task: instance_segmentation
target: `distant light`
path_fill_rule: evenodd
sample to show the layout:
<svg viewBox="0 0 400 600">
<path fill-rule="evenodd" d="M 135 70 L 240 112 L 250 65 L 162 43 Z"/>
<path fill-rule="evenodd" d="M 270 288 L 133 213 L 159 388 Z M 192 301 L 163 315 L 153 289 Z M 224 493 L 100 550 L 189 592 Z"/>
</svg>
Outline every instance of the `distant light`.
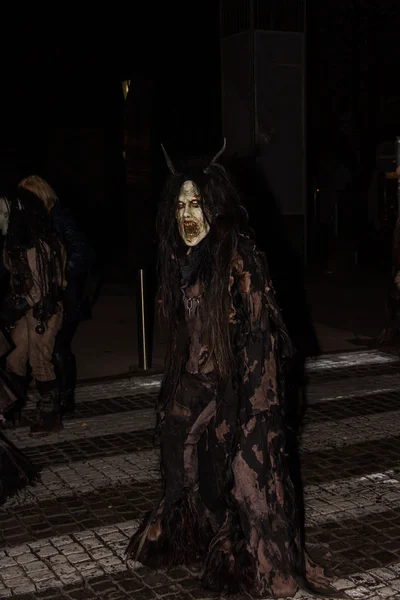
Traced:
<svg viewBox="0 0 400 600">
<path fill-rule="evenodd" d="M 130 88 L 131 80 L 125 80 L 122 82 L 122 86 L 124 97 L 125 101 L 126 99 Z"/>
</svg>

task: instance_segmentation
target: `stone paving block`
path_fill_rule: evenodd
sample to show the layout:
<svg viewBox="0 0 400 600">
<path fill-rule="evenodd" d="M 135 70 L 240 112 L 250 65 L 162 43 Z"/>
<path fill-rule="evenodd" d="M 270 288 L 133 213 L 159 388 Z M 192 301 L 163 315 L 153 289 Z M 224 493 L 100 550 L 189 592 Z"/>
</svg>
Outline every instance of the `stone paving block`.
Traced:
<svg viewBox="0 0 400 600">
<path fill-rule="evenodd" d="M 83 547 L 79 544 L 75 542 L 72 543 L 67 545 L 66 545 L 61 548 L 61 552 L 66 556 L 69 556 L 75 554 L 82 553 L 83 549 Z"/>
<path fill-rule="evenodd" d="M 13 548 L 9 548 L 7 551 L 8 556 L 13 557 L 17 557 L 21 555 L 24 555 L 26 553 L 30 553 L 30 549 L 28 545 L 20 545 L 18 546 Z M 15 559 L 18 560 L 17 558 Z"/>
<path fill-rule="evenodd" d="M 394 579 L 390 580 L 390 586 L 395 589 L 396 589 L 398 593 L 400 590 L 400 578 L 398 579 Z"/>
<path fill-rule="evenodd" d="M 89 558 L 88 560 L 74 564 L 73 566 L 82 573 L 86 571 L 92 571 L 96 569 L 99 569 L 99 563 Z M 101 572 L 101 575 L 105 574 L 104 573 L 100 568 Z"/>
<path fill-rule="evenodd" d="M 74 570 L 74 572 L 70 574 L 64 574 L 60 575 L 60 579 L 63 584 L 66 585 L 81 582 L 83 579 L 81 575 L 78 571 Z"/>
<path fill-rule="evenodd" d="M 52 572 L 56 574 L 59 577 L 66 575 L 70 575 L 76 573 L 77 571 L 75 567 L 73 566 L 68 562 L 69 563 L 65 563 L 57 565 L 51 566 L 51 568 Z"/>
<path fill-rule="evenodd" d="M 96 596 L 90 590 L 81 588 L 80 590 L 76 590 L 72 591 L 69 593 L 69 597 L 73 600 L 95 600 Z"/>
<path fill-rule="evenodd" d="M 78 563 L 87 562 L 85 561 L 90 561 L 90 556 L 86 552 L 82 552 L 80 553 L 76 553 L 68 555 L 68 560 L 72 565 L 76 565 Z"/>
<path fill-rule="evenodd" d="M 1 558 L 0 561 L 0 575 L 3 571 L 3 570 L 9 567 L 16 567 L 18 566 L 16 561 L 14 558 L 5 556 L 6 557 Z"/>
<path fill-rule="evenodd" d="M 128 539 L 128 537 L 120 531 L 116 530 L 116 531 L 107 535 L 106 535 L 101 536 L 100 532 L 99 534 L 105 543 L 110 543 L 122 541 L 126 543 L 127 543 Z"/>
<path fill-rule="evenodd" d="M 79 532 L 74 534 L 73 536 L 75 540 L 79 543 L 81 543 L 88 539 L 94 539 L 93 532 L 91 531 L 82 531 L 84 532 Z"/>
<path fill-rule="evenodd" d="M 386 587 L 381 588 L 377 591 L 377 595 L 382 598 L 394 598 L 396 594 L 396 590 L 388 586 L 384 586 Z"/>
<path fill-rule="evenodd" d="M 51 570 L 46 568 L 44 564 L 43 566 L 44 567 L 40 570 L 30 573 L 29 574 L 30 579 L 36 584 L 40 582 L 48 580 L 53 578 L 54 574 Z"/>
<path fill-rule="evenodd" d="M 98 561 L 101 559 L 109 557 L 113 555 L 113 553 L 109 548 L 105 547 L 102 547 L 97 549 L 93 549 L 90 553 L 94 560 Z"/>
<path fill-rule="evenodd" d="M 6 582 L 12 579 L 23 577 L 25 574 L 24 570 L 17 566 L 13 567 L 7 567 L 6 569 L 2 569 L 0 573 L 0 577 Z"/>
<path fill-rule="evenodd" d="M 43 565 L 44 565 L 43 561 L 37 560 L 33 561 L 32 561 L 21 566 L 28 574 L 34 573 L 43 569 Z"/>
<path fill-rule="evenodd" d="M 127 576 L 118 581 L 118 585 L 125 591 L 131 594 L 132 595 L 143 588 L 144 587 L 143 583 L 138 581 L 139 580 L 129 575 L 125 575 Z"/>
<path fill-rule="evenodd" d="M 57 548 L 63 548 L 68 545 L 74 543 L 74 541 L 72 537 L 68 536 L 59 536 L 61 537 L 57 537 L 57 539 L 53 541 L 53 545 Z"/>
<path fill-rule="evenodd" d="M 178 586 L 171 584 L 170 585 L 162 586 L 163 587 L 158 587 L 154 590 L 158 598 L 167 598 L 170 600 L 175 600 L 180 590 L 179 590 Z M 171 596 L 173 596 L 173 599 L 171 599 Z"/>
<path fill-rule="evenodd" d="M 33 583 L 28 580 L 24 583 L 21 579 L 18 586 L 14 588 L 13 587 L 13 592 L 14 596 L 17 595 L 19 596 L 35 592 L 37 588 Z M 20 598 L 17 600 L 21 600 Z"/>
<path fill-rule="evenodd" d="M 62 554 L 58 554 L 48 558 L 48 562 L 50 565 L 55 564 L 53 565 L 58 565 L 68 563 L 68 560 L 66 556 Z"/>
<path fill-rule="evenodd" d="M 53 577 L 46 580 L 41 581 L 36 584 L 36 587 L 39 592 L 43 590 L 47 590 L 50 589 L 53 591 L 57 588 L 61 588 L 63 584 L 60 580 Z"/>
<path fill-rule="evenodd" d="M 114 555 L 109 555 L 111 556 L 105 556 L 97 560 L 98 564 L 102 566 L 105 570 L 108 566 L 109 567 L 122 564 L 122 561 L 118 557 Z"/>
<path fill-rule="evenodd" d="M 125 554 L 127 546 L 127 542 L 125 541 L 123 542 L 119 542 L 111 544 L 108 544 L 113 553 L 122 558 L 125 560 Z"/>
<path fill-rule="evenodd" d="M 55 546 L 49 545 L 45 545 L 47 546 L 43 546 L 36 551 L 37 556 L 40 558 L 48 558 L 59 554 L 59 550 L 54 547 Z"/>
<path fill-rule="evenodd" d="M 118 532 L 118 528 L 117 527 L 113 525 L 114 526 L 110 526 L 102 528 L 97 529 L 97 534 L 101 537 L 107 536 L 108 535 L 113 534 Z"/>
<path fill-rule="evenodd" d="M 101 548 L 103 547 L 103 543 L 101 542 L 99 538 L 93 536 L 93 533 L 92 536 L 81 539 L 78 538 L 81 545 L 85 550 L 89 551 L 93 550 L 97 548 Z"/>
<path fill-rule="evenodd" d="M 87 568 L 89 569 L 79 568 L 84 565 L 77 565 L 77 568 L 81 574 L 83 579 L 87 581 L 95 577 L 106 575 L 103 569 L 101 569 L 97 564 L 97 568 Z"/>
<path fill-rule="evenodd" d="M 377 569 L 372 569 L 370 570 L 370 574 L 378 578 L 382 581 L 389 581 L 396 578 L 397 577 L 393 570 L 389 568 L 375 568 Z"/>
</svg>

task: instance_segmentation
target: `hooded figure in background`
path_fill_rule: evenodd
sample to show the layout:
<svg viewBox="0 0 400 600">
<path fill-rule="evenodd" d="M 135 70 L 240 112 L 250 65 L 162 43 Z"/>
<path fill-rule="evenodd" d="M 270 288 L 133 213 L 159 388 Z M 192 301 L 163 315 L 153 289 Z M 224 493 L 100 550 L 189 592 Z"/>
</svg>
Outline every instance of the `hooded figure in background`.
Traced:
<svg viewBox="0 0 400 600">
<path fill-rule="evenodd" d="M 71 346 L 80 322 L 83 316 L 83 306 L 85 302 L 85 294 L 88 275 L 95 259 L 95 254 L 86 237 L 76 224 L 69 210 L 61 204 L 54 190 L 47 181 L 36 175 L 32 175 L 20 181 L 18 189 L 27 191 L 41 200 L 52 220 L 54 228 L 65 249 L 67 259 L 65 277 L 65 287 L 63 291 L 63 302 L 64 314 L 62 326 L 56 338 L 53 358 L 56 370 L 59 390 L 61 409 L 63 414 L 72 414 L 75 409 L 75 392 L 77 381 L 77 372 L 76 359 Z"/>
<path fill-rule="evenodd" d="M 52 220 L 42 201 L 29 191 L 19 187 L 15 201 L 11 203 L 9 220 L 3 254 L 4 265 L 10 274 L 9 290 L 4 302 L 1 317 L 2 323 L 9 331 L 13 347 L 5 360 L 7 371 L 20 395 L 24 395 L 26 391 L 27 365 L 29 363 L 40 397 L 37 420 L 31 427 L 31 435 L 36 436 L 46 435 L 54 431 L 59 431 L 62 426 L 58 383 L 53 362 L 53 355 L 56 337 L 61 328 L 63 317 L 62 293 L 65 286 L 65 270 L 66 256 L 65 249 L 55 230 Z"/>
<path fill-rule="evenodd" d="M 130 558 L 150 567 L 169 567 L 202 561 L 204 565 L 202 580 L 204 586 L 220 593 L 245 591 L 256 596 L 292 597 L 300 587 L 317 594 L 335 595 L 324 570 L 311 560 L 304 547 L 302 521 L 290 472 L 287 451 L 288 432 L 285 392 L 285 368 L 292 355 L 292 346 L 276 300 L 265 257 L 257 248 L 247 222 L 247 214 L 225 170 L 217 161 L 226 144 L 210 163 L 190 165 L 177 172 L 164 150 L 171 174 L 164 191 L 158 214 L 160 304 L 168 335 L 164 377 L 157 405 L 158 427 L 161 450 L 162 495 L 131 540 L 127 552 Z"/>
</svg>

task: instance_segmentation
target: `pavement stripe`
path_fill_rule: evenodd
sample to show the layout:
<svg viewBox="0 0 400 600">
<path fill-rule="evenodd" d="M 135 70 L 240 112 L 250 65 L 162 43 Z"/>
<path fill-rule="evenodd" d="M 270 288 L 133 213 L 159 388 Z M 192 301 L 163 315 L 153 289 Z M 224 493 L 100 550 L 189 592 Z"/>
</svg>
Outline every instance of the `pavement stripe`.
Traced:
<svg viewBox="0 0 400 600">
<path fill-rule="evenodd" d="M 156 395 L 160 387 L 162 375 L 152 375 L 154 376 L 125 378 L 109 382 L 99 382 L 88 384 L 79 384 L 76 390 L 76 399 L 78 403 L 83 402 L 95 402 L 101 399 L 122 397 L 149 394 Z M 32 401 L 36 401 L 37 395 L 34 389 L 29 395 Z"/>
<path fill-rule="evenodd" d="M 115 575 L 115 592 L 119 587 L 124 589 L 124 573 L 130 571 L 133 578 L 141 565 L 132 561 L 125 561 L 124 553 L 128 540 L 137 527 L 137 520 L 93 529 L 70 535 L 56 536 L 30 543 L 12 547 L 0 553 L 0 598 L 32 593 L 38 593 L 53 589 L 59 589 L 84 582 L 87 589 L 98 578 L 108 575 Z M 383 568 L 374 568 L 362 573 L 356 570 L 345 578 L 338 579 L 334 583 L 335 587 L 345 593 L 348 598 L 359 599 L 375 597 L 380 599 L 393 597 L 400 592 L 400 562 L 394 562 Z M 181 577 L 185 589 L 184 581 L 194 578 L 190 571 L 183 568 Z M 294 596 L 297 600 L 313 598 L 309 594 L 300 591 Z M 136 591 L 142 587 L 146 588 L 138 575 L 136 582 Z M 172 579 L 170 583 L 177 585 L 176 594 L 180 591 L 179 581 Z M 205 590 L 202 598 L 206 599 L 211 596 Z M 164 578 L 168 582 L 168 570 Z"/>
<path fill-rule="evenodd" d="M 82 384 L 78 385 L 76 393 L 78 401 L 95 401 L 99 398 L 107 397 L 111 398 L 119 396 L 141 394 L 145 391 L 152 393 L 156 393 L 160 386 L 162 379 L 162 375 L 156 374 L 142 377 L 138 376 L 104 383 Z M 371 350 L 369 351 L 362 351 L 348 352 L 336 354 L 327 354 L 307 360 L 306 369 L 307 373 L 319 373 L 325 371 L 329 372 L 334 370 L 352 367 L 383 365 L 399 362 L 399 357 L 394 355 L 388 354 L 379 351 Z"/>
<path fill-rule="evenodd" d="M 94 438 L 90 438 L 70 441 L 55 440 L 50 444 L 43 440 L 41 445 L 33 446 L 24 448 L 24 452 L 32 461 L 41 466 L 48 466 L 69 463 L 73 463 L 82 460 L 91 460 L 107 456 L 107 457 L 154 448 L 154 429 L 149 429 L 136 432 L 124 433 L 115 433 Z"/>
<path fill-rule="evenodd" d="M 306 399 L 309 406 L 317 404 L 359 400 L 367 397 L 372 398 L 384 395 L 397 394 L 400 399 L 400 372 L 393 375 L 370 376 L 361 378 L 337 379 L 329 385 L 325 382 L 313 382 L 306 388 Z M 107 415 L 114 415 L 120 412 L 124 413 L 133 410 L 147 409 L 154 410 L 156 405 L 157 393 L 145 393 L 130 395 L 126 391 L 123 396 L 116 396 L 103 398 L 99 397 L 96 401 L 78 400 L 73 420 L 85 420 L 89 418 Z M 27 422 L 33 422 L 36 417 L 35 401 L 32 397 L 32 402 L 27 405 L 23 412 L 23 420 Z M 329 389 L 330 395 L 325 395 Z M 65 420 L 71 420 L 70 416 Z"/>
<path fill-rule="evenodd" d="M 376 386 L 368 389 L 363 389 L 358 386 L 353 393 L 344 394 L 340 393 L 344 388 L 339 380 L 338 393 L 330 396 L 320 396 L 329 389 L 327 385 L 319 386 L 316 391 L 312 386 L 308 388 L 306 398 L 308 410 L 305 418 L 317 421 L 328 417 L 332 414 L 336 418 L 344 418 L 356 415 L 362 415 L 393 410 L 400 408 L 400 376 L 399 384 L 388 387 L 381 387 L 385 382 L 371 378 L 371 382 Z M 117 413 L 127 413 L 131 411 L 139 411 L 145 409 L 154 411 L 156 404 L 156 396 L 150 394 L 141 396 L 125 397 L 118 397 L 99 400 L 95 402 L 82 402 L 78 403 L 73 417 L 67 416 L 63 421 L 68 422 L 74 421 L 86 423 L 88 419 L 110 415 L 113 419 Z M 22 421 L 19 427 L 28 426 L 36 420 L 36 410 L 29 405 L 23 410 Z"/>
<path fill-rule="evenodd" d="M 14 430 L 7 430 L 7 436 L 21 448 L 25 448 L 39 446 L 45 443 L 50 445 L 68 441 L 76 441 L 104 436 L 114 433 L 118 434 L 134 432 L 146 430 L 154 428 L 155 422 L 155 413 L 154 409 L 138 409 L 140 410 L 129 411 L 112 415 L 103 415 L 92 417 L 85 419 L 73 419 L 64 421 L 64 428 L 60 433 L 51 435 L 44 438 L 33 438 L 29 437 L 29 427 L 19 427 Z"/>
<path fill-rule="evenodd" d="M 4 506 L 4 510 L 18 510 L 18 506 L 23 506 L 46 501 L 98 492 L 113 486 L 130 485 L 133 491 L 137 483 L 149 482 L 159 480 L 159 453 L 155 450 L 144 451 L 50 467 L 43 470 L 40 483 L 32 487 L 27 487 L 15 498 L 11 498 Z M 390 469 L 384 472 L 375 472 L 365 476 L 345 478 L 316 485 L 306 485 L 304 489 L 307 519 L 311 522 L 324 522 L 328 516 L 333 518 L 361 518 L 368 514 L 385 511 L 391 508 L 400 508 L 400 470 Z"/>
<path fill-rule="evenodd" d="M 372 396 L 377 394 L 394 392 L 395 391 L 400 391 L 400 369 L 399 373 L 365 376 L 361 378 L 357 377 L 342 379 L 338 379 L 333 382 L 330 382 L 328 387 L 326 382 L 312 382 L 308 385 L 306 390 L 308 403 L 311 404 L 323 402 L 330 402 L 335 400 L 350 399 L 361 396 Z M 330 393 L 326 395 L 327 387 Z"/>
<path fill-rule="evenodd" d="M 307 372 L 312 373 L 319 371 L 327 371 L 346 368 L 355 368 L 353 367 L 380 365 L 399 362 L 399 357 L 396 355 L 388 354 L 380 351 L 372 350 L 363 351 L 349 352 L 334 354 L 325 354 L 321 356 L 307 360 L 306 369 Z"/>
<path fill-rule="evenodd" d="M 324 523 L 328 517 L 341 520 L 345 518 L 360 519 L 370 514 L 380 513 L 400 507 L 400 470 L 391 469 L 384 472 L 375 472 L 365 476 L 340 479 L 332 482 L 322 483 L 318 485 L 305 485 L 304 494 L 307 523 Z"/>
<path fill-rule="evenodd" d="M 324 422 L 310 422 L 306 423 L 300 444 L 301 450 L 311 452 L 336 448 L 344 448 L 368 440 L 368 442 L 382 440 L 399 435 L 400 411 L 396 410 L 383 413 L 374 414 L 366 416 L 356 416 L 344 419 L 335 420 L 331 419 Z"/>
<path fill-rule="evenodd" d="M 17 497 L 9 499 L 4 505 L 6 509 L 23 504 L 38 502 L 52 498 L 63 498 L 76 495 L 82 495 L 88 492 L 99 491 L 113 485 L 134 482 L 146 482 L 159 479 L 159 468 L 160 462 L 158 450 L 145 450 L 143 451 L 89 460 L 78 461 L 73 463 L 57 465 L 43 469 L 41 473 L 41 482 L 33 486 L 29 486 L 22 490 Z"/>
<path fill-rule="evenodd" d="M 400 410 L 392 410 L 387 412 L 363 416 L 355 416 L 336 420 L 332 417 L 325 423 L 320 421 L 306 422 L 301 443 L 301 449 L 308 451 L 343 447 L 361 442 L 365 440 L 379 440 L 394 436 L 399 435 Z M 65 420 L 64 429 L 58 434 L 53 434 L 45 439 L 45 444 L 55 445 L 62 442 L 87 440 L 112 434 L 124 434 L 152 429 L 155 424 L 155 413 L 153 409 L 142 409 L 115 414 L 92 417 L 84 420 Z M 43 438 L 35 439 L 29 437 L 29 427 L 21 427 L 7 432 L 8 437 L 22 449 L 40 446 L 44 443 Z"/>
<path fill-rule="evenodd" d="M 322 385 L 312 385 L 307 388 L 306 397 L 307 407 L 312 410 L 308 410 L 305 417 L 316 421 L 327 418 L 333 413 L 336 418 L 345 418 L 356 414 L 361 415 L 397 409 L 400 402 L 400 373 L 394 376 L 368 377 L 362 379 L 362 386 L 360 378 L 349 380 L 350 393 L 344 380 L 337 380 L 334 385 L 328 386 L 326 382 Z M 153 411 L 156 405 L 156 394 L 147 394 L 99 399 L 95 402 L 78 401 L 74 417 L 67 416 L 66 421 L 87 422 L 87 419 L 109 415 L 114 416 L 118 413 L 126 413 L 145 409 Z M 20 426 L 27 426 L 36 420 L 36 410 L 32 402 L 25 408 L 22 415 L 22 422 Z M 328 390 L 333 392 L 328 396 L 324 395 Z"/>
</svg>

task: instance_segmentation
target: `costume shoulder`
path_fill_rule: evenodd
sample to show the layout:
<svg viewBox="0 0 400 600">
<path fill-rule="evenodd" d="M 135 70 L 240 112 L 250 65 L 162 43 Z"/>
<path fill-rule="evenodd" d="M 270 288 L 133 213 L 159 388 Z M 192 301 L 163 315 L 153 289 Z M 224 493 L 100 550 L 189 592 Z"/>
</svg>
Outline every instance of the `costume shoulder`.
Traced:
<svg viewBox="0 0 400 600">
<path fill-rule="evenodd" d="M 265 254 L 259 250 L 254 240 L 245 236 L 241 236 L 239 244 L 231 263 L 231 285 L 236 281 L 238 291 L 242 299 L 244 308 L 253 331 L 260 330 L 269 332 L 273 330 L 278 332 L 279 343 L 276 345 L 280 347 L 283 356 L 287 357 L 291 356 L 293 351 L 287 330 L 276 297 L 272 281 L 269 272 L 267 260 Z"/>
<path fill-rule="evenodd" d="M 240 235 L 238 247 L 233 257 L 231 264 L 231 268 L 232 276 L 239 281 L 239 286 L 242 292 L 250 292 L 250 290 L 264 292 L 272 285 L 268 272 L 268 266 L 265 254 L 259 250 L 254 240 L 244 235 Z"/>
</svg>

